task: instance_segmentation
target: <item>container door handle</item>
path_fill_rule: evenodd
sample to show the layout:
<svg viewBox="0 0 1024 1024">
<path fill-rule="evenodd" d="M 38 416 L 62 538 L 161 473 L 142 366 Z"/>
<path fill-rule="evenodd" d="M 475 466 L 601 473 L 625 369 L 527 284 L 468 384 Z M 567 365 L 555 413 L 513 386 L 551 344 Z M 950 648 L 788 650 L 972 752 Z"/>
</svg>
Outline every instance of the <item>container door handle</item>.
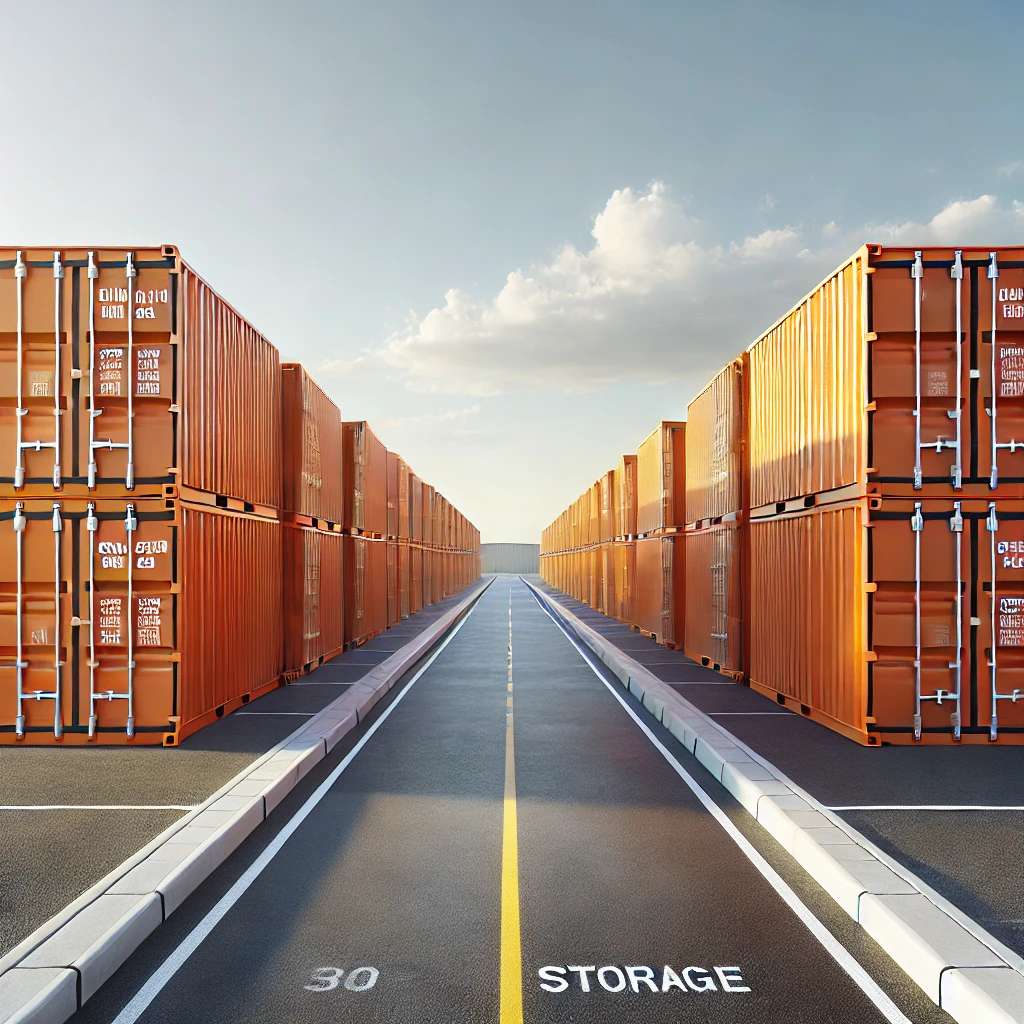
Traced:
<svg viewBox="0 0 1024 1024">
<path fill-rule="evenodd" d="M 89 535 L 90 550 L 89 561 L 89 669 L 90 709 L 88 728 L 88 736 L 94 739 L 98 724 L 98 716 L 96 710 L 96 701 L 98 697 L 95 687 L 97 663 L 96 659 L 95 636 L 96 613 L 95 602 L 96 582 L 95 578 L 96 536 L 98 525 L 94 503 L 89 503 L 87 507 L 86 528 Z M 90 465 L 90 471 L 94 468 Z"/>
<path fill-rule="evenodd" d="M 16 386 L 17 406 L 15 411 L 16 425 L 16 463 L 14 475 L 14 489 L 23 488 L 25 475 L 23 455 L 23 419 L 27 412 L 24 407 L 23 396 L 24 358 L 23 352 L 24 342 L 24 281 L 27 276 L 27 266 L 24 261 L 23 251 L 17 251 L 14 273 L 16 281 L 17 329 L 17 345 L 16 362 L 17 382 Z"/>
<path fill-rule="evenodd" d="M 60 600 L 62 573 L 61 558 L 61 545 L 62 523 L 59 503 L 53 503 L 52 529 L 54 534 L 54 597 L 55 607 L 54 652 L 55 686 L 52 695 L 37 694 L 37 700 L 49 695 L 54 701 L 54 736 L 59 739 L 62 734 L 61 709 L 61 662 L 60 658 L 61 646 L 61 605 Z"/>
<path fill-rule="evenodd" d="M 914 534 L 915 549 L 915 703 L 913 723 L 915 741 L 920 741 L 922 737 L 922 685 L 921 662 L 922 643 L 921 628 L 921 537 L 924 527 L 924 521 L 921 502 L 916 502 L 914 514 L 911 521 L 911 527 Z"/>
<path fill-rule="evenodd" d="M 15 733 L 18 738 L 23 738 L 25 734 L 25 717 L 23 705 L 24 695 L 24 670 L 27 666 L 24 658 L 23 641 L 23 613 L 24 601 L 23 578 L 23 547 L 26 522 L 23 502 L 17 502 L 13 523 L 16 536 L 16 580 L 17 596 L 16 619 L 16 710 Z"/>
</svg>

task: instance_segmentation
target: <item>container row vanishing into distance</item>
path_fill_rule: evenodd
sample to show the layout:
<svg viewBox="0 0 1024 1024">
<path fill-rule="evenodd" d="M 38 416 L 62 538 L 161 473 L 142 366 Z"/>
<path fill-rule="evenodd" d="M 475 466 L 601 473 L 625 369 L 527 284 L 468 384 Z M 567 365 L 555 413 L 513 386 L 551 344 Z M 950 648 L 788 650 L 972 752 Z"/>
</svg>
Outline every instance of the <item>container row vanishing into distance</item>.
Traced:
<svg viewBox="0 0 1024 1024">
<path fill-rule="evenodd" d="M 864 246 L 726 367 L 688 407 L 685 480 L 685 592 L 670 615 L 687 653 L 863 744 L 1024 741 L 1024 249 L 913 248 Z M 542 563 L 551 582 L 593 604 L 593 588 L 557 567 L 585 557 L 557 523 L 545 533 Z M 608 612 L 640 626 L 626 606 Z"/>
<path fill-rule="evenodd" d="M 173 245 L 150 249 L 0 249 L 0 453 L 8 451 L 9 476 L 0 472 L 0 742 L 121 742 L 174 744 L 195 730 L 463 587 L 479 576 L 479 534 L 462 515 L 375 437 L 365 422 L 343 422 L 340 411 L 299 364 L 281 363 L 276 349 L 184 263 Z"/>
</svg>

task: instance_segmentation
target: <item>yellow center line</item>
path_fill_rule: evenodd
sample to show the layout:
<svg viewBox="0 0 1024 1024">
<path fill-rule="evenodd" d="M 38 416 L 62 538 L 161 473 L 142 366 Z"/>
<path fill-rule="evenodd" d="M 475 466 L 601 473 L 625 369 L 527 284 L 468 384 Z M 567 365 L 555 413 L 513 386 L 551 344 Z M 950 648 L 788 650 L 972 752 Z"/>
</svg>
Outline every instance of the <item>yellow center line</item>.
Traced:
<svg viewBox="0 0 1024 1024">
<path fill-rule="evenodd" d="M 506 739 L 503 824 L 501 913 L 500 1020 L 500 1024 L 523 1024 L 521 940 L 518 869 L 517 821 L 512 696 L 511 644 L 512 640 L 511 589 L 509 599 L 509 694 L 506 707 Z"/>
</svg>

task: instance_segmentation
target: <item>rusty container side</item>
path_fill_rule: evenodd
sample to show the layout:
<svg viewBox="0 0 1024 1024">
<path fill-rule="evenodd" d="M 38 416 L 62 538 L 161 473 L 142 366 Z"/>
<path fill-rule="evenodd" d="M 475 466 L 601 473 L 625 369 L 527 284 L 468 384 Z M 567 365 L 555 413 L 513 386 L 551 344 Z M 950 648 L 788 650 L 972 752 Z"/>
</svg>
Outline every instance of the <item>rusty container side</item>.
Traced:
<svg viewBox="0 0 1024 1024">
<path fill-rule="evenodd" d="M 297 514 L 341 525 L 344 515 L 343 464 L 343 438 L 342 423 L 339 409 L 316 384 L 300 364 L 286 363 L 281 366 L 282 388 L 282 426 L 284 455 L 283 508 Z"/>
<path fill-rule="evenodd" d="M 360 644 L 387 628 L 388 608 L 387 543 L 360 536 L 347 535 L 345 543 L 344 569 L 345 581 L 346 645 Z"/>
<path fill-rule="evenodd" d="M 744 636 L 745 619 L 744 614 L 744 548 L 748 531 L 742 522 L 736 520 L 687 531 L 684 536 L 686 569 L 684 650 L 688 657 L 706 666 L 739 679 L 744 675 L 746 643 Z"/>
<path fill-rule="evenodd" d="M 412 614 L 411 607 L 412 588 L 411 573 L 412 569 L 411 548 L 408 541 L 399 543 L 399 609 L 401 618 L 407 618 Z"/>
<path fill-rule="evenodd" d="M 410 533 L 412 542 L 423 543 L 423 515 L 424 487 L 423 483 L 417 475 L 410 473 L 409 483 L 410 501 Z"/>
<path fill-rule="evenodd" d="M 180 266 L 182 297 L 182 390 L 179 432 L 181 457 L 180 484 L 202 491 L 230 496 L 256 504 L 280 508 L 282 499 L 281 366 L 276 348 L 215 293 L 184 262 Z M 145 450 L 146 439 L 140 436 L 136 443 L 139 450 Z"/>
<path fill-rule="evenodd" d="M 345 498 L 344 528 L 375 536 L 385 536 L 388 524 L 387 493 L 387 451 L 365 421 L 343 422 L 344 436 L 344 461 L 343 478 Z"/>
<path fill-rule="evenodd" d="M 663 421 L 640 445 L 637 452 L 637 533 L 644 535 L 682 527 L 685 514 L 685 422 Z"/>
<path fill-rule="evenodd" d="M 387 510 L 385 535 L 391 539 L 397 539 L 399 531 L 399 490 L 400 458 L 396 453 L 390 451 L 386 452 L 386 500 Z"/>
<path fill-rule="evenodd" d="M 369 543 L 367 555 L 367 579 L 369 598 L 369 621 L 374 635 L 388 628 L 388 588 L 389 584 L 388 571 L 387 542 L 382 540 L 375 540 Z"/>
<path fill-rule="evenodd" d="M 637 532 L 636 455 L 623 455 L 615 472 L 615 523 L 614 530 L 616 539 L 634 537 Z"/>
<path fill-rule="evenodd" d="M 284 583 L 283 625 L 284 631 L 284 668 L 287 675 L 303 674 L 339 653 L 344 645 L 343 593 L 344 589 L 343 560 L 343 535 L 339 532 L 331 532 L 303 526 L 283 524 Z"/>
<path fill-rule="evenodd" d="M 398 504 L 399 512 L 398 539 L 405 541 L 411 540 L 411 519 L 412 513 L 410 484 L 411 472 L 408 466 L 403 460 L 399 459 L 399 468 Z"/>
<path fill-rule="evenodd" d="M 746 443 L 746 387 L 749 377 L 746 366 L 749 357 L 745 354 L 724 368 L 688 406 L 685 439 L 686 458 L 685 481 L 685 523 L 719 518 L 743 509 L 745 488 L 743 478 Z"/>
<path fill-rule="evenodd" d="M 401 620 L 399 583 L 399 555 L 397 542 L 387 541 L 385 562 L 386 570 L 386 623 L 389 628 Z"/>
</svg>

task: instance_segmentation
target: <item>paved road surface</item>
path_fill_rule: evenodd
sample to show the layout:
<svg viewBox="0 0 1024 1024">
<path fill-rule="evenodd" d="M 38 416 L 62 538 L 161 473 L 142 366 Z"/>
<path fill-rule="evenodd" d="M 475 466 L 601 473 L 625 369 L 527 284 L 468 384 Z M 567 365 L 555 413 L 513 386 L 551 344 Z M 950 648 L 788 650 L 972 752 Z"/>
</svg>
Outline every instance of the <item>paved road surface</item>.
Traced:
<svg viewBox="0 0 1024 1024">
<path fill-rule="evenodd" d="M 392 701 L 355 737 L 327 758 L 255 836 L 151 939 L 74 1019 L 101 1022 L 415 1022 L 419 1024 L 554 1022 L 871 1022 L 947 1020 L 841 912 L 746 822 L 728 794 L 705 774 L 705 804 L 613 693 L 517 579 L 500 576 L 435 661 L 409 687 L 395 686 Z M 680 769 L 699 780 L 702 769 L 677 747 Z M 786 892 L 824 937 L 824 943 L 782 898 Z"/>
</svg>

